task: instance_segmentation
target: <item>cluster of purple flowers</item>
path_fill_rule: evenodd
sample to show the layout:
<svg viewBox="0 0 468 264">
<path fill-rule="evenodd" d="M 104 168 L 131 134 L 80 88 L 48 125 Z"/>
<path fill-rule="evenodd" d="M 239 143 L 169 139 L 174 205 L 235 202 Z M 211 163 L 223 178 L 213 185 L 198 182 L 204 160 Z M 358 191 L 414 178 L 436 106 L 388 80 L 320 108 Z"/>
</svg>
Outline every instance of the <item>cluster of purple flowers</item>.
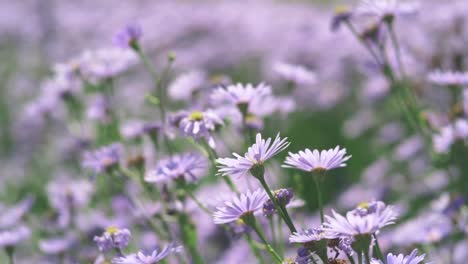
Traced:
<svg viewBox="0 0 468 264">
<path fill-rule="evenodd" d="M 11 29 L 16 20 L 4 10 L 0 30 L 9 40 L 0 42 L 0 56 L 6 64 L 0 71 L 0 118 L 0 157 L 5 182 L 0 185 L 0 259 L 6 263 L 56 263 L 135 264 L 175 263 L 380 264 L 466 263 L 468 239 L 467 173 L 468 135 L 468 53 L 462 44 L 468 41 L 468 5 L 466 1 L 360 0 L 353 6 L 338 6 L 333 15 L 306 3 L 265 1 L 242 2 L 148 2 L 119 4 L 106 0 L 99 4 L 86 0 L 82 3 L 48 2 L 34 7 L 34 34 L 18 25 Z M 79 47 L 84 50 L 53 66 L 51 71 L 16 74 L 14 67 L 29 69 L 34 60 L 24 45 L 10 45 L 16 41 L 37 44 L 42 53 L 38 58 L 60 58 Z M 25 1 L 8 8 L 26 17 L 32 7 Z M 99 10 L 107 15 L 105 24 L 95 18 Z M 19 51 L 12 56 L 3 55 L 2 49 Z M 23 86 L 40 87 L 31 94 Z M 87 42 L 78 42 L 75 36 L 82 36 Z M 37 75 L 45 80 L 36 85 Z"/>
</svg>

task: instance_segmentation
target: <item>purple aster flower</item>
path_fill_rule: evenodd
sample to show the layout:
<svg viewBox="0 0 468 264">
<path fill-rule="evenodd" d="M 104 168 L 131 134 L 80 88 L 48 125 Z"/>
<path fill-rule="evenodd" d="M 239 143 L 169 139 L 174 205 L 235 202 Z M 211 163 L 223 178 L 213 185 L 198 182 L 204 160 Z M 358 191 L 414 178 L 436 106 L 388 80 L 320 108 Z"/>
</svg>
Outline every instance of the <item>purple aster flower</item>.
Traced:
<svg viewBox="0 0 468 264">
<path fill-rule="evenodd" d="M 311 85 L 317 83 L 317 78 L 316 74 L 312 71 L 300 65 L 295 65 L 282 62 L 278 62 L 274 64 L 273 69 L 274 72 L 287 81 L 292 82 L 298 85 L 306 85 L 304 86 Z"/>
<path fill-rule="evenodd" d="M 116 46 L 123 48 L 136 47 L 137 44 L 139 40 L 142 36 L 143 35 L 142 30 L 140 25 L 136 23 L 131 23 L 126 26 L 120 31 L 115 35 L 113 41 Z"/>
<path fill-rule="evenodd" d="M 57 237 L 45 239 L 41 239 L 39 242 L 39 248 L 43 253 L 51 255 L 56 255 L 64 252 L 70 249 L 76 241 L 76 237 L 70 234 L 63 237 Z"/>
<path fill-rule="evenodd" d="M 331 234 L 335 234 L 337 237 L 348 236 L 353 236 L 363 234 L 374 234 L 382 228 L 388 225 L 393 224 L 396 219 L 397 214 L 392 206 L 387 206 L 382 202 L 373 202 L 369 204 L 365 203 L 361 204 L 358 208 L 348 212 L 345 217 L 337 213 L 333 210 L 333 217 L 325 215 L 326 221 L 323 225 L 325 231 Z"/>
<path fill-rule="evenodd" d="M 273 192 L 273 194 L 275 198 L 277 203 L 281 206 L 287 207 L 291 201 L 294 195 L 292 189 L 278 189 Z M 264 204 L 263 207 L 263 212 L 265 216 L 270 216 L 276 212 L 276 209 L 273 203 L 269 198 Z"/>
<path fill-rule="evenodd" d="M 439 153 L 447 153 L 452 145 L 456 140 L 468 138 L 468 121 L 462 119 L 458 119 L 453 123 L 441 128 L 439 134 L 435 134 L 433 137 L 433 142 L 435 151 Z"/>
<path fill-rule="evenodd" d="M 211 95 L 211 100 L 216 104 L 228 104 L 235 105 L 239 107 L 243 113 L 247 110 L 250 103 L 254 100 L 259 100 L 271 94 L 271 90 L 270 86 L 266 86 L 265 84 L 261 83 L 255 87 L 251 84 L 243 85 L 239 83 L 235 85 L 230 85 L 226 88 L 219 88 L 214 91 Z"/>
<path fill-rule="evenodd" d="M 0 248 L 6 247 L 10 247 L 14 246 L 27 239 L 31 236 L 31 231 L 27 226 L 21 225 L 16 227 L 0 231 Z"/>
<path fill-rule="evenodd" d="M 321 225 L 320 227 L 303 230 L 302 232 L 296 232 L 290 235 L 289 240 L 290 243 L 306 243 L 315 241 L 319 241 L 326 238 L 326 232 L 322 229 Z"/>
<path fill-rule="evenodd" d="M 448 71 L 444 72 L 440 70 L 437 70 L 430 73 L 429 74 L 427 78 L 429 82 L 430 82 L 437 85 L 444 86 L 464 86 L 468 85 L 468 72 L 456 72 Z"/>
<path fill-rule="evenodd" d="M 155 169 L 147 173 L 145 177 L 145 181 L 153 183 L 167 182 L 181 178 L 188 182 L 192 182 L 197 180 L 200 176 L 204 174 L 205 170 L 208 166 L 207 160 L 200 154 L 188 153 L 178 155 L 174 155 L 168 158 L 161 160 L 158 164 Z"/>
<path fill-rule="evenodd" d="M 192 111 L 191 113 L 185 112 L 180 117 L 179 127 L 184 135 L 192 137 L 196 139 L 204 138 L 211 148 L 215 148 L 215 143 L 213 138 L 210 133 L 213 132 L 217 126 L 224 124 L 222 120 L 217 114 L 210 110 L 208 110 L 203 112 L 199 111 Z"/>
<path fill-rule="evenodd" d="M 422 262 L 424 260 L 425 254 L 418 256 L 417 255 L 418 251 L 419 250 L 415 249 L 411 252 L 411 254 L 406 256 L 402 255 L 404 254 L 394 255 L 390 253 L 387 256 L 385 264 L 418 264 Z M 379 260 L 373 259 L 372 261 L 371 259 L 371 264 L 383 264 L 385 263 Z"/>
<path fill-rule="evenodd" d="M 256 136 L 256 143 L 250 147 L 249 147 L 247 152 L 243 157 L 236 153 L 232 154 L 237 158 L 219 158 L 215 161 L 219 164 L 218 167 L 218 175 L 225 176 L 229 175 L 239 177 L 247 175 L 254 166 L 263 166 L 264 162 L 277 154 L 288 147 L 290 143 L 287 142 L 287 138 L 281 139 L 279 132 L 273 142 L 271 142 L 271 138 L 264 140 L 259 132 Z"/>
<path fill-rule="evenodd" d="M 118 164 L 122 154 L 122 147 L 119 143 L 114 143 L 114 144 L 107 146 L 102 147 L 92 152 L 85 152 L 84 157 L 82 164 L 83 167 L 92 170 L 96 173 L 100 173 L 109 169 L 117 165 Z"/>
<path fill-rule="evenodd" d="M 194 70 L 179 76 L 169 85 L 168 90 L 169 97 L 175 100 L 184 101 L 191 99 L 195 92 L 202 88 L 206 81 L 206 75 L 203 71 Z"/>
<path fill-rule="evenodd" d="M 47 190 L 49 201 L 52 207 L 56 209 L 63 209 L 71 207 L 80 208 L 86 206 L 88 203 L 94 190 L 94 186 L 92 185 L 90 181 L 82 179 L 73 180 L 68 178 L 60 178 L 62 179 L 57 179 L 51 182 L 47 185 Z"/>
<path fill-rule="evenodd" d="M 142 136 L 145 132 L 145 125 L 143 121 L 137 120 L 131 120 L 124 123 L 120 126 L 120 133 L 124 138 L 129 139 L 134 139 Z"/>
<path fill-rule="evenodd" d="M 112 262 L 114 264 L 154 264 L 159 262 L 164 259 L 172 253 L 179 253 L 182 249 L 181 245 L 177 247 L 175 243 L 171 243 L 165 247 L 161 250 L 157 249 L 149 253 L 145 253 L 141 251 L 135 254 L 131 254 L 127 256 L 119 257 L 113 259 Z"/>
<path fill-rule="evenodd" d="M 316 171 L 325 171 L 346 166 L 345 162 L 351 158 L 351 155 L 346 156 L 346 149 L 341 149 L 338 145 L 335 149 L 323 150 L 320 152 L 316 150 L 311 151 L 310 149 L 306 149 L 297 153 L 291 153 L 291 151 L 285 161 L 285 165 L 282 167 L 289 168 L 294 168 L 309 172 Z"/>
<path fill-rule="evenodd" d="M 101 252 L 107 252 L 112 249 L 116 249 L 120 250 L 126 247 L 129 243 L 131 236 L 131 232 L 127 229 L 120 229 L 116 227 L 108 227 L 102 236 L 95 236 L 94 239 L 98 247 Z"/>
<path fill-rule="evenodd" d="M 234 197 L 232 201 L 226 201 L 225 206 L 217 207 L 216 211 L 213 215 L 215 225 L 216 224 L 224 224 L 232 222 L 240 219 L 246 215 L 252 215 L 258 213 L 262 208 L 264 203 L 268 198 L 268 197 L 265 191 L 261 189 L 257 189 L 257 190 L 253 192 L 249 191 L 243 193 L 238 196 Z"/>
<path fill-rule="evenodd" d="M 11 227 L 17 224 L 23 217 L 31 208 L 34 201 L 34 198 L 30 197 L 27 197 L 14 206 L 13 207 L 1 210 L 2 211 L 0 217 L 0 228 L 3 228 L 2 229 Z"/>
</svg>

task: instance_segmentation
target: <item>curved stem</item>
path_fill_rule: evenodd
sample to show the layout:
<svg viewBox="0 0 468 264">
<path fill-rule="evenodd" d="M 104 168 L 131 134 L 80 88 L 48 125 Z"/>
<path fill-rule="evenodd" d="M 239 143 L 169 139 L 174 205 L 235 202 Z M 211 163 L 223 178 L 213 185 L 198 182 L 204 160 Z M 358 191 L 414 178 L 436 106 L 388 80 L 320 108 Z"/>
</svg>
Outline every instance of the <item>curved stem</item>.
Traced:
<svg viewBox="0 0 468 264">
<path fill-rule="evenodd" d="M 318 204 L 320 212 L 320 216 L 321 222 L 322 224 L 324 221 L 323 202 L 322 200 L 321 189 L 318 177 L 320 177 L 321 176 L 313 175 L 312 177 L 314 181 L 316 189 L 317 194 Z"/>
</svg>

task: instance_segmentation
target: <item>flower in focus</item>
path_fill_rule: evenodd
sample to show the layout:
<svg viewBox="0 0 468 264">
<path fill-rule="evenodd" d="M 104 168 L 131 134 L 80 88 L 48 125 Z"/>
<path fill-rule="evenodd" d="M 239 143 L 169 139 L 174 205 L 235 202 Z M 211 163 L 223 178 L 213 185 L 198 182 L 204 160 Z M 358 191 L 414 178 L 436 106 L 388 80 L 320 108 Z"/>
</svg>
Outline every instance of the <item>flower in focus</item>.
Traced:
<svg viewBox="0 0 468 264">
<path fill-rule="evenodd" d="M 259 132 L 256 136 L 256 143 L 249 147 L 247 152 L 243 157 L 236 153 L 232 153 L 237 158 L 219 158 L 215 161 L 219 164 L 218 167 L 218 175 L 224 176 L 231 175 L 229 176 L 239 177 L 247 175 L 247 173 L 251 173 L 251 169 L 257 166 L 263 166 L 264 162 L 277 154 L 288 147 L 290 143 L 287 142 L 287 138 L 281 139 L 279 132 L 273 142 L 271 142 L 271 138 L 264 140 Z"/>
<path fill-rule="evenodd" d="M 157 164 L 156 169 L 149 172 L 145 177 L 145 181 L 153 183 L 167 182 L 181 178 L 188 182 L 192 182 L 198 179 L 204 172 L 208 165 L 207 161 L 202 155 L 198 154 L 188 153 L 183 153 L 185 154 L 174 155 L 168 158 L 162 160 Z"/>
<path fill-rule="evenodd" d="M 287 81 L 295 83 L 297 85 L 301 85 L 308 86 L 317 83 L 317 77 L 315 73 L 308 69 L 304 67 L 299 65 L 295 65 L 282 62 L 276 62 L 273 67 L 273 71 L 277 74 L 282 78 Z"/>
<path fill-rule="evenodd" d="M 189 136 L 197 139 L 204 138 L 210 147 L 215 148 L 215 143 L 213 138 L 210 133 L 213 132 L 217 126 L 223 125 L 223 122 L 219 116 L 211 110 L 208 110 L 203 112 L 199 111 L 193 111 L 190 113 L 183 113 L 179 122 L 179 126 L 185 136 Z"/>
<path fill-rule="evenodd" d="M 257 190 L 253 192 L 249 191 L 233 198 L 232 201 L 226 201 L 225 206 L 217 207 L 216 211 L 213 215 L 215 225 L 216 224 L 224 224 L 232 222 L 241 219 L 245 216 L 249 215 L 253 215 L 260 211 L 268 197 L 265 191 L 261 189 L 257 189 Z"/>
<path fill-rule="evenodd" d="M 86 152 L 83 159 L 82 166 L 85 168 L 92 170 L 97 174 L 105 171 L 117 165 L 118 164 L 122 154 L 122 146 L 117 143 L 111 145 L 102 147 L 92 152 Z"/>
<path fill-rule="evenodd" d="M 27 227 L 23 225 L 21 225 L 16 227 L 3 230 L 0 231 L 0 248 L 7 247 L 12 247 L 23 241 L 27 239 L 31 236 L 31 230 Z"/>
<path fill-rule="evenodd" d="M 206 81 L 206 75 L 203 71 L 194 70 L 179 76 L 169 85 L 168 90 L 168 94 L 172 99 L 181 101 L 185 101 L 190 99 L 194 94 L 197 90 L 201 89 Z"/>
<path fill-rule="evenodd" d="M 416 264 L 420 263 L 424 260 L 425 254 L 418 256 L 417 255 L 418 251 L 419 250 L 415 249 L 411 252 L 411 254 L 406 256 L 402 255 L 404 254 L 394 255 L 390 253 L 387 256 L 385 264 Z M 372 261 L 371 259 L 371 264 L 383 264 L 385 263 L 379 260 L 373 259 Z"/>
<path fill-rule="evenodd" d="M 436 70 L 428 74 L 427 78 L 429 82 L 430 82 L 437 85 L 444 86 L 467 86 L 468 84 L 468 72 L 448 71 L 444 72 L 440 70 Z"/>
<path fill-rule="evenodd" d="M 126 26 L 119 32 L 115 35 L 113 41 L 115 45 L 121 48 L 127 48 L 132 47 L 130 48 L 138 47 L 136 46 L 139 40 L 142 36 L 143 35 L 142 30 L 140 25 L 135 23 L 131 23 Z"/>
<path fill-rule="evenodd" d="M 178 253 L 182 250 L 182 246 L 176 246 L 175 243 L 171 243 L 163 248 L 162 250 L 157 249 L 152 251 L 148 253 L 145 253 L 141 251 L 135 254 L 132 254 L 125 256 L 114 258 L 112 261 L 113 264 L 154 264 L 159 262 L 164 259 L 172 253 Z"/>
<path fill-rule="evenodd" d="M 121 229 L 112 226 L 106 229 L 102 236 L 95 236 L 94 239 L 98 247 L 101 252 L 107 252 L 111 250 L 111 249 L 115 249 L 120 250 L 126 247 L 129 243 L 131 236 L 131 232 L 127 229 Z"/>
<path fill-rule="evenodd" d="M 346 149 L 341 149 L 338 145 L 335 149 L 323 150 L 320 152 L 316 150 L 311 151 L 310 149 L 306 149 L 297 153 L 289 153 L 288 157 L 286 158 L 285 163 L 282 167 L 289 168 L 294 168 L 309 172 L 315 171 L 319 172 L 347 166 L 345 162 L 351 158 L 352 155 L 346 156 Z"/>
<path fill-rule="evenodd" d="M 354 236 L 364 234 L 374 234 L 382 228 L 388 225 L 393 224 L 396 219 L 397 214 L 392 206 L 387 206 L 382 202 L 379 201 L 375 202 L 362 204 L 357 208 L 347 213 L 345 217 L 337 213 L 333 210 L 333 217 L 326 215 L 326 221 L 324 224 L 324 230 L 339 237 L 346 236 Z"/>
</svg>

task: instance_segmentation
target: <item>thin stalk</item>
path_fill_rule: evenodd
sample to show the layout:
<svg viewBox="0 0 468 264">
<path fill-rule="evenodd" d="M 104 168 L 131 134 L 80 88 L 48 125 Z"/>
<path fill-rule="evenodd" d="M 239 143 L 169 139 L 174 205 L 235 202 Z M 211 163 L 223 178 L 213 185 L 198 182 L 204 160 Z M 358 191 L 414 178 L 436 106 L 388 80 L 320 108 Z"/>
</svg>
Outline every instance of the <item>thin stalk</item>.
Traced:
<svg viewBox="0 0 468 264">
<path fill-rule="evenodd" d="M 194 201 L 197 205 L 198 206 L 206 213 L 209 215 L 212 215 L 212 212 L 197 199 L 194 194 L 190 191 L 186 190 L 187 195 Z"/>
<path fill-rule="evenodd" d="M 378 259 L 381 259 L 379 260 L 384 261 L 384 257 L 382 253 L 381 249 L 378 242 L 377 236 L 374 233 L 373 235 L 375 242 L 376 255 Z"/>
<path fill-rule="evenodd" d="M 380 65 L 382 64 L 377 54 L 361 35 L 360 35 L 354 27 L 351 22 L 347 21 L 346 20 L 346 24 L 352 33 L 366 48 L 378 65 Z"/>
<path fill-rule="evenodd" d="M 358 252 L 358 260 L 359 264 L 364 264 L 363 262 L 363 258 L 362 254 L 363 256 L 362 252 Z"/>
<path fill-rule="evenodd" d="M 262 258 L 261 254 L 255 244 L 253 239 L 252 238 L 250 234 L 246 234 L 246 239 L 250 247 L 252 252 L 258 261 L 258 263 L 264 263 L 263 256 Z"/>
<path fill-rule="evenodd" d="M 10 246 L 5 248 L 5 251 L 8 257 L 9 263 L 9 264 L 13 264 L 15 263 L 14 256 L 14 248 Z"/>
<path fill-rule="evenodd" d="M 268 219 L 270 230 L 270 231 L 272 238 L 272 243 L 275 248 L 278 248 L 278 242 L 276 234 L 274 218 L 274 215 L 271 215 Z"/>
<path fill-rule="evenodd" d="M 392 42 L 395 52 L 395 54 L 400 72 L 402 76 L 405 76 L 405 72 L 401 57 L 401 51 L 399 43 L 392 23 L 390 22 L 388 22 L 386 23 L 389 30 L 391 42 Z"/>
<path fill-rule="evenodd" d="M 365 250 L 364 252 L 366 264 L 370 264 L 370 261 L 369 250 Z"/>
<path fill-rule="evenodd" d="M 282 224 L 281 217 L 278 216 L 277 219 L 278 230 L 279 236 L 279 252 L 281 256 L 284 256 L 285 249 L 284 248 L 284 237 Z"/>
<path fill-rule="evenodd" d="M 276 262 L 276 263 L 281 264 L 283 261 L 281 257 L 278 254 L 268 242 L 265 237 L 262 231 L 255 222 L 251 226 L 257 234 L 264 244 L 267 249 L 267 250 L 272 256 Z"/>
<path fill-rule="evenodd" d="M 292 233 L 296 232 L 296 229 L 287 211 L 283 211 L 281 207 L 278 204 L 275 198 L 262 175 L 261 177 L 257 177 L 259 180 L 262 186 L 265 190 L 270 199 L 274 205 L 276 210 L 283 219 Z"/>
<path fill-rule="evenodd" d="M 319 175 L 313 175 L 312 177 L 315 184 L 317 195 L 318 204 L 320 213 L 321 224 L 322 223 L 324 222 L 324 214 L 322 197 L 320 185 L 319 180 L 321 179 L 318 179 Z"/>
<path fill-rule="evenodd" d="M 346 253 L 347 257 L 351 264 L 355 264 L 355 260 L 354 259 L 350 254 Z"/>
</svg>

